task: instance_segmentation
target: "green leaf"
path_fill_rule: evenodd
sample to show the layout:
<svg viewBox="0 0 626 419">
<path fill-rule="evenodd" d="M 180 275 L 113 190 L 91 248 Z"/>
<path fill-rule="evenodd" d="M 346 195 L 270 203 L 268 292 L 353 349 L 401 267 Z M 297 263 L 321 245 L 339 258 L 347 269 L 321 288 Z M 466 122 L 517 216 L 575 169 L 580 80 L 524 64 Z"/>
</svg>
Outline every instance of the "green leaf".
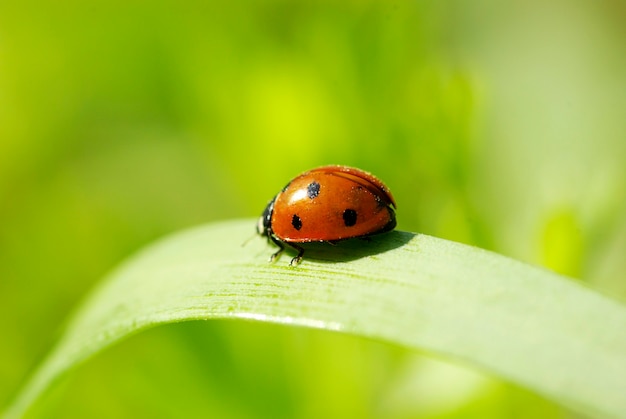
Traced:
<svg viewBox="0 0 626 419">
<path fill-rule="evenodd" d="M 266 262 L 274 248 L 258 237 L 242 248 L 242 244 L 253 232 L 254 220 L 239 220 L 212 224 L 176 234 L 149 247 L 118 268 L 98 287 L 75 314 L 60 342 L 38 369 L 6 413 L 7 417 L 21 416 L 62 374 L 105 348 L 138 331 L 161 324 L 196 319 L 238 318 L 325 329 L 386 341 L 403 347 L 429 351 L 479 367 L 497 376 L 516 383 L 570 407 L 594 414 L 617 416 L 626 413 L 626 307 L 567 278 L 480 249 L 432 237 L 397 231 L 375 237 L 371 241 L 353 240 L 334 245 L 311 245 L 299 267 L 290 267 L 288 254 L 273 264 Z"/>
</svg>

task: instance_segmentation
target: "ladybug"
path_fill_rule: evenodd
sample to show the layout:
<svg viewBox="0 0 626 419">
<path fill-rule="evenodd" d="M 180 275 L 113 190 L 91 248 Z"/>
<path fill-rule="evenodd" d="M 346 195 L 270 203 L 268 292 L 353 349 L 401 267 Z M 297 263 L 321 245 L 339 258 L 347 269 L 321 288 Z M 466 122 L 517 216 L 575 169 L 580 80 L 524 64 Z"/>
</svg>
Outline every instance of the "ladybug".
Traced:
<svg viewBox="0 0 626 419">
<path fill-rule="evenodd" d="M 299 252 L 289 265 L 296 266 L 301 260 L 305 251 L 299 244 L 313 242 L 325 242 L 334 243 L 346 239 L 364 237 L 393 230 L 396 225 L 394 208 L 396 204 L 390 191 L 382 182 L 371 174 L 356 168 L 338 165 L 329 165 L 304 172 L 289 182 L 268 204 L 258 221 L 257 232 L 275 243 L 280 248 L 270 258 L 270 262 L 275 260 L 284 250 L 286 245 Z"/>
</svg>

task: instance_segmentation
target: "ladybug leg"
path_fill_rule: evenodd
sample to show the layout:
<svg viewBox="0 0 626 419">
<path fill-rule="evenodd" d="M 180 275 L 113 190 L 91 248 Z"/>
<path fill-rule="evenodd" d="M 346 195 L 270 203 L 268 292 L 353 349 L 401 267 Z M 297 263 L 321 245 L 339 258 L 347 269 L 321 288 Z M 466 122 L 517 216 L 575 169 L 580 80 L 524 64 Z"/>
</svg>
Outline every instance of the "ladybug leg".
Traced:
<svg viewBox="0 0 626 419">
<path fill-rule="evenodd" d="M 298 252 L 297 256 L 292 259 L 290 263 L 290 266 L 294 266 L 298 265 L 301 261 L 304 253 L 304 249 L 300 246 L 293 243 L 289 243 L 289 246 L 298 251 Z"/>
<path fill-rule="evenodd" d="M 268 233 L 268 240 L 271 240 L 275 245 L 279 247 L 279 250 L 274 253 L 270 256 L 269 262 L 274 262 L 280 255 L 285 249 L 285 248 L 282 242 L 281 242 L 272 235 Z"/>
</svg>

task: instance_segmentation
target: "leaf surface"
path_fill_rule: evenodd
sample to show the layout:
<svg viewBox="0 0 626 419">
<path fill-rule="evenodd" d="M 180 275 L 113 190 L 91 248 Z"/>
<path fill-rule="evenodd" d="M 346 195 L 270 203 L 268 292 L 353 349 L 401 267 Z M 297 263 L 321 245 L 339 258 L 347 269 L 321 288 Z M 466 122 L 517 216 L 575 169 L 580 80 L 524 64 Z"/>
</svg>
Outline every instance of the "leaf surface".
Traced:
<svg viewBox="0 0 626 419">
<path fill-rule="evenodd" d="M 289 267 L 290 254 L 271 264 L 266 261 L 275 249 L 259 237 L 241 247 L 254 228 L 254 220 L 237 220 L 215 223 L 178 233 L 149 246 L 110 274 L 75 313 L 63 337 L 27 383 L 7 411 L 6 417 L 19 417 L 64 373 L 116 342 L 139 331 L 156 325 L 187 320 L 238 318 L 331 330 L 384 341 L 411 349 L 427 351 L 487 370 L 496 376 L 518 384 L 572 408 L 594 414 L 621 416 L 626 410 L 626 307 L 568 278 L 481 249 L 424 235 L 396 231 L 367 240 L 351 240 L 334 245 L 312 244 L 299 267 Z"/>
</svg>

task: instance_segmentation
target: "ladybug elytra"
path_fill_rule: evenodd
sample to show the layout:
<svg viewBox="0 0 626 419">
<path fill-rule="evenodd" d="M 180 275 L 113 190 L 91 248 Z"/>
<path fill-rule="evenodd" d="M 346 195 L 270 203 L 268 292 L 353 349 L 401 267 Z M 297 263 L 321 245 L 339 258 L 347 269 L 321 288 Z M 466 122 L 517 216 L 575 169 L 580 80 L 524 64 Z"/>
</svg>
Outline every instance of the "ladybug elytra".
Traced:
<svg viewBox="0 0 626 419">
<path fill-rule="evenodd" d="M 292 259 L 290 265 L 297 265 L 301 260 L 305 250 L 299 243 L 318 242 L 335 242 L 352 238 L 365 237 L 394 230 L 396 223 L 394 208 L 396 204 L 389 190 L 382 182 L 372 175 L 359 169 L 337 165 L 331 165 L 310 170 L 301 174 L 289 182 L 268 204 L 258 222 L 257 233 L 266 236 L 280 248 L 271 256 L 270 261 L 274 261 L 284 250 L 286 245 L 298 251 L 297 256 Z"/>
</svg>

